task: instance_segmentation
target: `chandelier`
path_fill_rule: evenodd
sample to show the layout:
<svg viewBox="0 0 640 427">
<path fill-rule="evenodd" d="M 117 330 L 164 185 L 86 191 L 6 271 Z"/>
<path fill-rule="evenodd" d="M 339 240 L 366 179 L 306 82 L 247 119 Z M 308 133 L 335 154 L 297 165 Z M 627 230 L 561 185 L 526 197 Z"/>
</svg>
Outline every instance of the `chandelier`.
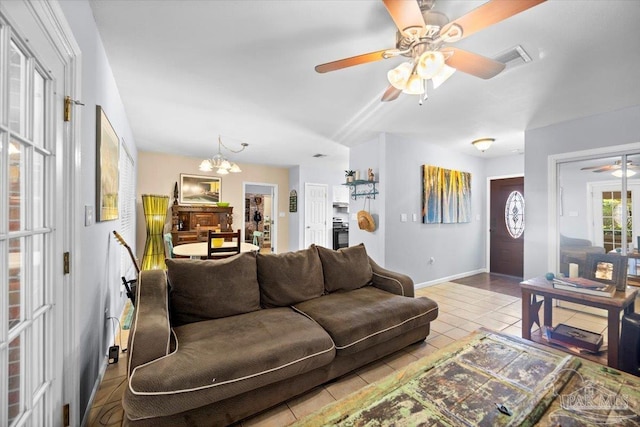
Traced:
<svg viewBox="0 0 640 427">
<path fill-rule="evenodd" d="M 208 172 L 215 170 L 218 175 L 225 175 L 229 173 L 238 173 L 242 171 L 236 163 L 231 162 L 224 157 L 221 152 L 222 147 L 231 152 L 232 153 L 241 153 L 249 144 L 245 143 L 241 143 L 241 148 L 238 150 L 233 150 L 224 145 L 221 140 L 220 135 L 218 138 L 218 153 L 213 156 L 212 158 L 203 160 L 199 166 L 199 171 Z"/>
</svg>

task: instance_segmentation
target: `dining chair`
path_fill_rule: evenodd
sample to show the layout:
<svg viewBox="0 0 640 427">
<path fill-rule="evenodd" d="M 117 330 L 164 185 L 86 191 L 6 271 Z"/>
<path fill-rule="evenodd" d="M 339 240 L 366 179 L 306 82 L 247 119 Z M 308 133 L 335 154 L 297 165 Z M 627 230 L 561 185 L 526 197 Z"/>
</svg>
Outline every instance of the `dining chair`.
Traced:
<svg viewBox="0 0 640 427">
<path fill-rule="evenodd" d="M 240 228 L 235 232 L 217 232 L 209 230 L 208 235 L 208 252 L 207 259 L 216 259 L 229 257 L 241 253 L 241 247 Z M 233 246 L 226 246 L 214 247 L 214 239 L 223 239 L 224 242 L 231 241 L 235 243 Z"/>
<path fill-rule="evenodd" d="M 253 231 L 253 245 L 255 245 L 259 247 L 261 247 L 260 241 L 262 236 L 263 236 L 263 232 L 259 231 Z"/>
<path fill-rule="evenodd" d="M 165 247 L 165 257 L 168 258 L 175 258 L 175 255 L 173 251 L 173 246 L 172 237 L 171 233 L 167 233 L 162 237 L 164 237 Z"/>
<path fill-rule="evenodd" d="M 219 225 L 215 226 L 202 226 L 198 224 L 196 227 L 197 240 L 200 241 L 207 241 L 208 233 L 209 231 L 220 232 L 220 227 Z"/>
</svg>

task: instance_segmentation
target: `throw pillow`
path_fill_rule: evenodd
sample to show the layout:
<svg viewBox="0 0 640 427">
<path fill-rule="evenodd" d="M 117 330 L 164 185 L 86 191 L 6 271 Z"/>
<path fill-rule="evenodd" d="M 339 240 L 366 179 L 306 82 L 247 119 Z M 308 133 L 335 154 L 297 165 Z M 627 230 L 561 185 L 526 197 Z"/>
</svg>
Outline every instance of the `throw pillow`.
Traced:
<svg viewBox="0 0 640 427">
<path fill-rule="evenodd" d="M 303 250 L 278 254 L 257 254 L 258 280 L 260 287 L 262 305 L 266 307 L 277 307 L 288 306 L 321 296 L 324 292 L 324 288 L 321 262 L 315 249 L 311 248 Z"/>
<path fill-rule="evenodd" d="M 260 309 L 260 299 L 255 254 L 251 252 L 246 252 L 235 256 L 219 260 L 166 259 L 167 275 L 171 288 L 170 297 L 171 319 L 174 326 L 205 320 L 226 317 L 255 311 Z"/>
<path fill-rule="evenodd" d="M 334 250 L 318 246 L 316 248 L 322 263 L 325 290 L 330 293 L 340 290 L 352 290 L 360 288 L 371 283 L 373 275 L 372 268 L 365 248 L 363 244 L 355 246 Z"/>
</svg>

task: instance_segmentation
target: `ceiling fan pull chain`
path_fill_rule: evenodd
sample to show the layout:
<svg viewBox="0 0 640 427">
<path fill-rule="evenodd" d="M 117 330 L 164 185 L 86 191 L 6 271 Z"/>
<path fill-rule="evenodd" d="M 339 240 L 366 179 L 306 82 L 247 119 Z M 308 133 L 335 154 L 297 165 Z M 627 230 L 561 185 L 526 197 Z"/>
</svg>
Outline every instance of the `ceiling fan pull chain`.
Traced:
<svg viewBox="0 0 640 427">
<path fill-rule="evenodd" d="M 422 80 L 423 87 L 423 91 L 424 95 L 419 97 L 419 105 L 423 105 L 423 101 L 426 101 L 428 98 L 427 88 L 427 84 L 425 79 Z"/>
</svg>

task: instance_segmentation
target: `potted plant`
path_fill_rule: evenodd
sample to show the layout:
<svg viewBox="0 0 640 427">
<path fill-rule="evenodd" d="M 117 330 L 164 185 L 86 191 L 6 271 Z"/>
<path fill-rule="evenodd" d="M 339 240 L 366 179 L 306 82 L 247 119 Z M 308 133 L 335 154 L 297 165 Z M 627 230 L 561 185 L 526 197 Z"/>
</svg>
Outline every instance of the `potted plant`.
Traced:
<svg viewBox="0 0 640 427">
<path fill-rule="evenodd" d="M 347 182 L 352 182 L 354 181 L 354 177 L 356 172 L 353 170 L 345 170 L 346 183 Z"/>
</svg>

